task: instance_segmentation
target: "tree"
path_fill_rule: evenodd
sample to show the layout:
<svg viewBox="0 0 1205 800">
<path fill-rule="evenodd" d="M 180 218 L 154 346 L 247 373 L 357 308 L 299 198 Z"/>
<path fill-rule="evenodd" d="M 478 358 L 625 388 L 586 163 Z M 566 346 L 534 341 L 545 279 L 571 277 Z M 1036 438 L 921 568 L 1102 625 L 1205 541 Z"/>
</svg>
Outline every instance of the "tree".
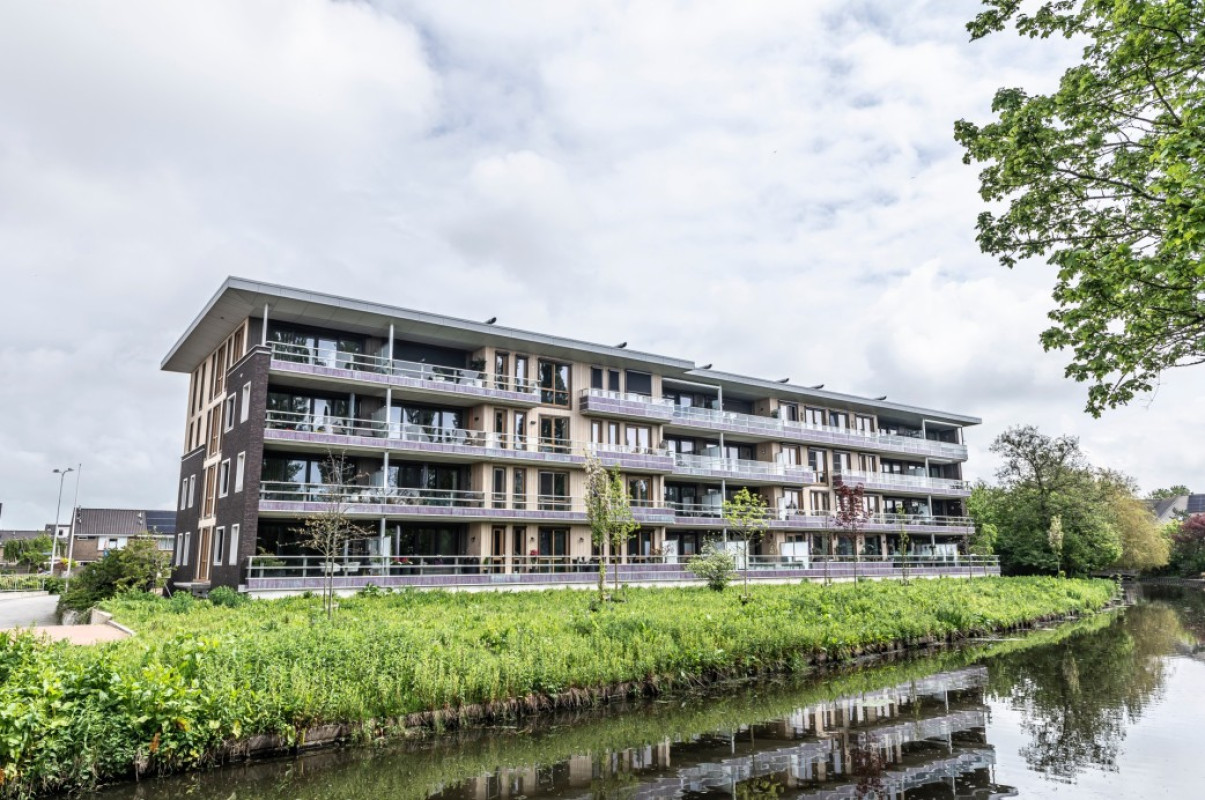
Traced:
<svg viewBox="0 0 1205 800">
<path fill-rule="evenodd" d="M 1115 566 L 1125 569 L 1147 571 L 1165 566 L 1170 558 L 1170 543 L 1147 504 L 1137 496 L 1137 483 L 1131 478 L 1111 470 L 1102 470 L 1097 477 L 1108 505 L 1114 527 L 1118 533 L 1121 554 Z"/>
<path fill-rule="evenodd" d="M 46 563 L 50 555 L 53 545 L 51 537 L 47 534 L 43 534 L 27 539 L 12 539 L 3 544 L 3 555 L 5 561 L 34 569 L 39 568 Z"/>
<path fill-rule="evenodd" d="M 1162 500 L 1175 498 L 1189 495 L 1193 493 L 1185 486 L 1181 485 L 1174 485 L 1174 486 L 1154 490 L 1148 495 L 1148 499 L 1153 500 Z"/>
<path fill-rule="evenodd" d="M 859 533 L 862 527 L 871 516 L 865 505 L 865 490 L 862 484 L 852 487 L 843 484 L 836 489 L 836 499 L 837 509 L 834 521 L 837 526 L 847 531 L 852 538 L 856 562 L 860 560 Z M 827 582 L 827 567 L 826 569 L 826 584 Z"/>
<path fill-rule="evenodd" d="M 1180 523 L 1173 539 L 1173 547 L 1172 562 L 1174 567 L 1180 574 L 1195 576 L 1205 572 L 1205 514 L 1196 514 Z"/>
<path fill-rule="evenodd" d="M 1056 559 L 1056 575 L 1062 576 L 1062 562 L 1064 539 L 1064 532 L 1062 524 L 1062 520 L 1059 515 L 1055 515 L 1051 520 L 1048 532 L 1048 541 L 1051 550 L 1054 554 Z"/>
<path fill-rule="evenodd" d="M 764 499 L 758 494 L 750 492 L 747 488 L 742 488 L 732 499 L 724 501 L 722 512 L 727 526 L 742 540 L 744 547 L 743 577 L 744 581 L 744 598 L 746 602 L 750 596 L 748 587 L 749 551 L 750 544 L 760 539 L 767 532 L 769 516 Z"/>
<path fill-rule="evenodd" d="M 725 589 L 735 568 L 735 560 L 731 552 L 719 547 L 713 542 L 708 541 L 704 546 L 701 555 L 691 558 L 687 564 L 687 569 L 696 576 L 704 580 L 713 591 L 720 592 Z"/>
<path fill-rule="evenodd" d="M 332 618 L 334 607 L 334 581 L 337 560 L 344 555 L 350 543 L 368 538 L 368 534 L 348 516 L 348 487 L 356 478 L 354 466 L 348 463 L 342 454 L 329 453 L 321 468 L 326 483 L 323 487 L 324 503 L 319 510 L 307 516 L 301 528 L 296 529 L 300 535 L 302 546 L 318 553 L 321 559 L 323 573 L 322 602 L 328 621 Z"/>
<path fill-rule="evenodd" d="M 586 461 L 586 510 L 594 544 L 598 547 L 600 554 L 598 588 L 600 601 L 605 599 L 606 562 L 609 551 L 615 560 L 614 579 L 615 592 L 619 589 L 618 566 L 618 554 L 624 543 L 639 526 L 635 521 L 631 508 L 629 496 L 617 469 L 607 472 L 596 457 L 590 454 Z"/>
<path fill-rule="evenodd" d="M 1071 574 L 1086 574 L 1114 563 L 1122 552 L 1103 486 L 1080 450 L 1076 437 L 1047 437 L 1030 425 L 1009 429 L 995 439 L 990 449 L 1003 459 L 997 474 L 1001 481 L 1000 487 L 987 487 L 973 493 L 969 508 L 977 526 L 994 525 L 998 535 L 996 545 L 1003 569 L 1012 574 L 1038 572 L 1057 573 L 1061 567 Z M 1055 516 L 1060 517 L 1063 534 L 1061 553 L 1055 554 L 1049 534 Z"/>
<path fill-rule="evenodd" d="M 1003 212 L 981 212 L 977 223 L 979 247 L 1009 268 L 1025 258 L 1042 256 L 1058 270 L 1051 327 L 1040 335 L 1044 348 L 1073 351 L 1066 376 L 1089 384 L 1087 411 L 1095 416 L 1152 389 L 1162 370 L 1205 362 L 1205 271 L 1201 266 L 1205 245 L 1205 93 L 1201 89 L 1205 63 L 1205 6 L 1198 0 L 1046 0 L 1031 14 L 1022 13 L 1020 0 L 984 0 L 985 9 L 967 26 L 973 41 L 1011 27 L 1028 38 L 1064 37 L 1086 41 L 1082 61 L 1065 72 L 1055 93 L 1031 95 L 1021 88 L 999 88 L 993 100 L 994 121 L 982 126 L 961 119 L 955 125 L 955 139 L 965 148 L 964 163 L 981 163 L 980 194 L 986 202 L 1007 204 Z"/>
<path fill-rule="evenodd" d="M 59 610 L 87 611 L 101 601 L 126 591 L 150 591 L 162 588 L 169 573 L 170 554 L 158 548 L 158 542 L 154 537 L 144 533 L 128 540 L 124 548 L 108 550 L 103 558 L 87 565 L 77 573 L 70 586 L 60 597 Z"/>
</svg>

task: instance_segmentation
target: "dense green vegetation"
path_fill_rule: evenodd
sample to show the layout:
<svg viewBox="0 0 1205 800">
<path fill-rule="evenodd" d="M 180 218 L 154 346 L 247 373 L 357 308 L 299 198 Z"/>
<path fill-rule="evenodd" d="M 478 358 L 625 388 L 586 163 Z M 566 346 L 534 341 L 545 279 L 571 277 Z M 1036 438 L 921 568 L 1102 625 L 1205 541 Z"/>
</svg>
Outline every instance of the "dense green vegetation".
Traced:
<svg viewBox="0 0 1205 800">
<path fill-rule="evenodd" d="M 125 547 L 108 551 L 100 560 L 87 565 L 77 573 L 68 590 L 61 595 L 58 606 L 60 612 L 67 610 L 85 612 L 104 600 L 132 590 L 146 591 L 163 587 L 169 571 L 170 553 L 158 549 L 157 542 L 149 536 L 130 538 Z"/>
<path fill-rule="evenodd" d="M 138 771 L 163 771 L 205 763 L 223 743 L 266 732 L 294 742 L 314 725 L 343 721 L 380 725 L 415 712 L 450 710 L 542 694 L 590 701 L 592 689 L 625 684 L 663 686 L 689 683 L 701 677 L 764 669 L 803 670 L 816 656 L 845 657 L 867 647 L 1019 624 L 1053 614 L 1097 610 L 1113 595 L 1112 583 L 1028 578 L 846 584 L 828 588 L 812 585 L 751 587 L 752 603 L 700 588 L 629 590 L 625 602 L 598 606 L 587 593 L 568 591 L 486 594 L 405 593 L 343 599 L 331 625 L 314 599 L 301 598 L 230 606 L 133 594 L 105 605 L 140 636 L 94 649 L 42 643 L 27 635 L 0 638 L 0 759 L 4 778 L 0 794 L 12 796 L 94 784 L 97 780 Z"/>
</svg>

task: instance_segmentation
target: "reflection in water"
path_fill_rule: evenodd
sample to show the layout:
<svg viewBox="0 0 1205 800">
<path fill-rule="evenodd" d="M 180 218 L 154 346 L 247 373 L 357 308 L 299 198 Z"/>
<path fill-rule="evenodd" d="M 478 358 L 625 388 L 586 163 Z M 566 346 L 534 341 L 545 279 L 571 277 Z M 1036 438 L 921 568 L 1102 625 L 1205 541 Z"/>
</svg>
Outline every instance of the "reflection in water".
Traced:
<svg viewBox="0 0 1205 800">
<path fill-rule="evenodd" d="M 585 715 L 560 717 L 523 727 L 467 731 L 458 736 L 376 750 L 351 749 L 115 788 L 108 796 L 168 800 L 185 794 L 198 800 L 345 798 L 362 800 L 530 800 L 572 798 L 599 800 L 656 800 L 660 798 L 748 800 L 807 797 L 909 799 L 1014 797 L 1005 775 L 997 782 L 997 753 L 986 739 L 992 704 L 1017 713 L 1024 764 L 1049 779 L 1069 783 L 1086 770 L 1117 770 L 1126 729 L 1162 697 L 1169 655 L 1200 647 L 1194 632 L 1205 629 L 1205 605 L 1199 592 L 1192 601 L 1156 600 L 1048 637 L 1049 643 L 1004 643 L 974 664 L 972 654 L 953 654 L 831 678 L 811 686 L 765 685 L 734 690 L 722 696 L 677 698 Z"/>
</svg>

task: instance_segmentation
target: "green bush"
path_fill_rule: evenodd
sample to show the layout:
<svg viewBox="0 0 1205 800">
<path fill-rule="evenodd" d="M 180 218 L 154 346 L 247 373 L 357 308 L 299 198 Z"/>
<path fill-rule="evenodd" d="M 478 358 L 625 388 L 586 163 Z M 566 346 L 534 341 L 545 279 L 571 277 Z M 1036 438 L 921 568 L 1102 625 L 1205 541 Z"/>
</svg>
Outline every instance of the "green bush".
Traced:
<svg viewBox="0 0 1205 800">
<path fill-rule="evenodd" d="M 44 588 L 50 595 L 61 595 L 65 584 L 65 579 L 57 576 L 46 576 L 44 580 Z"/>
<path fill-rule="evenodd" d="M 235 607 L 243 605 L 249 601 L 248 597 L 227 586 L 220 586 L 211 590 L 208 594 L 208 599 L 214 606 L 229 607 Z"/>
<path fill-rule="evenodd" d="M 224 607 L 179 592 L 169 601 L 131 594 L 104 602 L 104 607 L 139 635 L 99 648 L 46 643 L 30 636 L 0 637 L 0 771 L 0 797 L 91 789 L 98 781 L 139 770 L 150 773 L 205 765 L 225 742 L 274 733 L 293 743 L 310 727 L 331 723 L 395 719 L 408 714 L 652 679 L 667 687 L 705 673 L 803 666 L 815 655 L 848 656 L 857 649 L 907 639 L 1018 624 L 1051 614 L 1100 609 L 1113 596 L 1112 582 L 1019 578 L 852 584 L 752 586 L 748 605 L 704 588 L 629 589 L 626 602 L 589 611 L 593 593 L 564 590 L 490 593 L 407 592 L 344 598 L 333 625 L 314 613 L 313 601 L 296 597 Z"/>
<path fill-rule="evenodd" d="M 124 548 L 110 551 L 98 561 L 87 565 L 73 577 L 70 588 L 60 596 L 58 607 L 60 614 L 66 609 L 84 613 L 104 600 L 128 591 L 145 591 L 161 588 L 166 577 L 170 554 L 158 549 L 157 542 L 151 537 L 137 537 L 129 540 Z"/>
<path fill-rule="evenodd" d="M 733 554 L 708 542 L 704 547 L 701 555 L 691 558 L 687 564 L 687 569 L 697 577 L 705 581 L 710 589 L 721 593 L 732 579 L 736 564 Z"/>
</svg>

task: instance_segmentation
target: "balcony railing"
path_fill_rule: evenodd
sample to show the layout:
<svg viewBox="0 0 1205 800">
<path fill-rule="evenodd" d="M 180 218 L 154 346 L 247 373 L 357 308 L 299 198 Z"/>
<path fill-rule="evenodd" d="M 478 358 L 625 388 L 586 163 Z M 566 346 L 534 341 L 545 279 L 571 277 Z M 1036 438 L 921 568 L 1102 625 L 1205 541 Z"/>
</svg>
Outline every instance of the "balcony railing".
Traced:
<svg viewBox="0 0 1205 800">
<path fill-rule="evenodd" d="M 313 503 L 320 503 L 335 506 L 349 506 L 361 504 L 382 504 L 412 506 L 434 506 L 468 508 L 479 508 L 483 507 L 484 493 L 479 491 L 326 484 L 279 481 L 262 481 L 260 494 L 261 500 Z"/>
<path fill-rule="evenodd" d="M 907 529 L 914 530 L 918 528 L 972 528 L 974 523 L 971 518 L 963 516 L 946 516 L 915 514 L 902 515 L 886 512 L 872 512 L 859 523 L 860 530 L 889 533 L 903 526 Z M 766 508 L 766 520 L 773 528 L 800 527 L 826 530 L 839 528 L 836 512 L 830 511 L 786 508 Z M 666 501 L 665 505 L 674 512 L 675 516 L 683 520 L 700 519 L 720 520 L 723 516 L 723 506 L 718 503 L 694 503 Z M 775 523 L 788 522 L 794 524 L 782 526 Z"/>
<path fill-rule="evenodd" d="M 942 493 L 969 494 L 971 486 L 966 480 L 933 477 L 920 475 L 907 475 L 891 473 L 843 470 L 834 473 L 835 480 L 841 485 L 863 485 L 869 489 L 913 491 L 930 491 Z"/>
<path fill-rule="evenodd" d="M 968 456 L 965 445 L 922 438 L 918 430 L 916 436 L 892 434 L 876 431 L 865 431 L 843 427 L 788 421 L 780 418 L 711 409 L 694 406 L 687 407 L 674 405 L 672 418 L 687 425 L 694 425 L 711 429 L 816 444 L 836 445 L 940 457 L 962 460 Z"/>
<path fill-rule="evenodd" d="M 674 407 L 672 401 L 647 395 L 604 390 L 595 388 L 588 388 L 579 392 L 579 410 L 587 414 L 592 413 L 629 418 L 648 419 L 665 422 L 672 419 Z"/>
<path fill-rule="evenodd" d="M 330 349 L 276 342 L 271 344 L 272 359 L 279 362 L 299 364 L 409 379 L 430 384 L 438 388 L 441 384 L 499 391 L 529 396 L 533 402 L 538 401 L 539 391 L 537 384 L 529 379 L 503 375 L 494 375 L 485 371 L 422 363 L 365 354 L 337 351 Z"/>
<path fill-rule="evenodd" d="M 406 445 L 413 445 L 416 450 L 462 452 L 477 456 L 479 451 L 491 451 L 490 457 L 516 457 L 579 463 L 588 455 L 595 455 L 607 465 L 617 464 L 626 468 L 668 471 L 674 466 L 670 449 L 623 443 L 598 443 L 417 424 L 404 422 L 363 419 L 277 410 L 268 410 L 265 426 L 270 430 L 290 431 L 305 435 L 303 439 L 313 438 L 308 435 L 358 437 L 381 441 L 379 447 L 406 449 Z"/>
<path fill-rule="evenodd" d="M 303 588 L 306 580 L 319 581 L 331 576 L 340 588 L 375 583 L 379 585 L 429 585 L 490 584 L 499 576 L 515 576 L 513 582 L 588 582 L 598 572 L 598 558 L 591 556 L 522 554 L 491 556 L 465 555 L 347 555 L 328 560 L 318 556 L 261 554 L 247 558 L 248 589 Z M 999 560 L 994 556 L 940 555 L 867 555 L 863 556 L 804 554 L 800 555 L 748 556 L 748 567 L 754 577 L 772 578 L 781 573 L 804 578 L 902 577 L 905 569 L 915 575 L 943 575 L 969 577 L 999 574 Z M 618 569 L 620 579 L 657 582 L 698 581 L 685 567 L 689 557 L 658 555 L 654 556 L 622 556 Z"/>
<path fill-rule="evenodd" d="M 736 459 L 704 456 L 692 454 L 676 453 L 675 458 L 675 473 L 684 475 L 709 476 L 730 475 L 741 478 L 757 480 L 780 480 L 795 483 L 815 483 L 815 475 L 809 466 L 803 465 L 743 459 Z"/>
</svg>

